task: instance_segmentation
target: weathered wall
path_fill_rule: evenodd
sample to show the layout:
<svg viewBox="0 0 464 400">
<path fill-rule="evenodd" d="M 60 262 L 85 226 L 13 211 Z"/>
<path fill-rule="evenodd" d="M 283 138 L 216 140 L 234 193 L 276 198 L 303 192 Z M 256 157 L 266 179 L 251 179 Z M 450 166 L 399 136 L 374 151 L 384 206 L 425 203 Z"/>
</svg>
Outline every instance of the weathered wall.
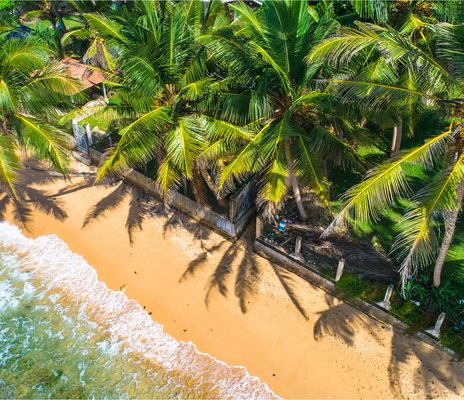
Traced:
<svg viewBox="0 0 464 400">
<path fill-rule="evenodd" d="M 238 192 L 232 196 L 231 195 L 230 201 L 229 220 L 235 223 L 239 221 L 243 217 L 248 214 L 251 209 L 255 210 L 256 206 L 256 201 L 257 187 L 256 182 L 257 181 L 253 180 L 248 183 Z"/>
<path fill-rule="evenodd" d="M 170 191 L 169 195 L 170 199 L 170 204 L 175 208 L 186 213 L 194 219 L 207 225 L 213 229 L 233 239 L 235 239 L 242 233 L 255 211 L 254 207 L 246 209 L 240 203 L 236 209 L 240 212 L 235 214 L 235 221 L 233 222 L 227 218 L 203 206 L 183 195 L 174 191 Z M 125 181 L 143 189 L 148 193 L 160 199 L 163 199 L 162 191 L 158 183 L 152 179 L 135 170 L 130 170 L 125 177 Z M 250 205 L 250 197 L 253 193 L 253 188 L 251 182 L 243 188 L 247 191 L 240 191 L 235 197 L 239 199 L 243 199 L 243 204 Z M 90 147 L 90 157 L 93 163 L 99 164 L 103 158 L 103 154 Z"/>
</svg>

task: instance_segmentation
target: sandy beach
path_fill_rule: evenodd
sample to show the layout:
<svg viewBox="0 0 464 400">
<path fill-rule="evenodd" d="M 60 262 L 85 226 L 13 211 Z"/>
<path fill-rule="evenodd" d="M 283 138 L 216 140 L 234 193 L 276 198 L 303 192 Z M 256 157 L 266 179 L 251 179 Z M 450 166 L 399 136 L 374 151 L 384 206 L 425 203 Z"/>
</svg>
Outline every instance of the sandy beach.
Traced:
<svg viewBox="0 0 464 400">
<path fill-rule="evenodd" d="M 232 243 L 176 212 L 166 212 L 159 202 L 145 197 L 140 191 L 120 183 L 113 185 L 93 185 L 93 177 L 74 176 L 68 181 L 39 169 L 44 167 L 31 162 L 32 168 L 21 173 L 21 195 L 27 200 L 25 208 L 17 208 L 3 193 L 0 197 L 0 212 L 4 219 L 16 224 L 30 237 L 55 233 L 68 244 L 72 251 L 82 255 L 97 270 L 99 278 L 114 290 L 124 290 L 127 295 L 146 308 L 154 320 L 164 325 L 166 332 L 178 340 L 192 341 L 200 350 L 232 365 L 241 365 L 268 384 L 277 394 L 285 398 L 385 399 L 390 398 L 464 398 L 464 363 L 452 361 L 449 355 L 382 324 L 298 277 L 254 254 L 251 248 L 252 226 L 240 241 Z M 75 162 L 73 170 L 88 173 L 93 169 Z"/>
</svg>

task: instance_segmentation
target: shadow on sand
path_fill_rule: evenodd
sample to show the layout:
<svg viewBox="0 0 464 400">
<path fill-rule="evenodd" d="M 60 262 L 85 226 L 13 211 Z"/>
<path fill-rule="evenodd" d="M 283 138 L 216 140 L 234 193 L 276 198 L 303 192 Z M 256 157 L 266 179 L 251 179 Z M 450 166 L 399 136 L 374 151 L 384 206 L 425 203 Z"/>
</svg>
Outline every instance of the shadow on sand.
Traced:
<svg viewBox="0 0 464 400">
<path fill-rule="evenodd" d="M 222 254 L 210 275 L 207 286 L 205 298 L 205 302 L 208 307 L 212 295 L 215 290 L 225 297 L 228 297 L 229 293 L 227 282 L 230 278 L 234 278 L 234 295 L 238 300 L 240 308 L 243 313 L 247 313 L 247 308 L 256 292 L 256 288 L 259 282 L 261 273 L 257 259 L 258 256 L 253 252 L 253 244 L 254 227 L 252 223 L 244 233 L 241 239 L 235 242 L 231 242 L 224 240 L 210 248 L 206 248 L 202 242 L 204 252 L 190 262 L 187 268 L 179 280 L 181 282 L 193 276 L 202 269 L 206 268 L 211 264 L 210 257 L 217 253 Z M 305 310 L 299 300 L 293 287 L 293 275 L 278 265 L 271 264 L 273 271 L 289 298 L 303 317 L 307 320 L 308 316 Z"/>
<path fill-rule="evenodd" d="M 51 171 L 39 169 L 39 165 L 31 161 L 26 164 L 26 168 L 18 172 L 15 181 L 15 195 L 13 195 L 10 189 L 4 184 L 0 184 L 0 220 L 5 220 L 8 206 L 12 206 L 12 215 L 18 226 L 29 232 L 32 214 L 35 209 L 39 210 L 51 216 L 60 221 L 65 220 L 68 216 L 63 202 L 47 192 L 43 190 L 34 188 L 33 185 L 41 185 L 55 182 L 58 179 L 64 179 Z"/>
<path fill-rule="evenodd" d="M 139 189 L 118 182 L 103 182 L 98 184 L 114 188 L 107 195 L 90 207 L 83 222 L 84 227 L 118 207 L 125 199 L 129 199 L 129 208 L 125 224 L 130 242 L 133 243 L 135 232 L 142 229 L 143 222 L 151 216 L 163 217 L 163 231 L 165 235 L 169 229 L 176 229 L 181 226 L 192 234 L 195 240 L 199 240 L 204 252 L 190 262 L 179 281 L 184 281 L 210 265 L 210 256 L 222 254 L 209 277 L 205 297 L 205 304 L 209 304 L 212 294 L 216 291 L 225 297 L 229 297 L 228 279 L 234 278 L 234 295 L 238 300 L 241 311 L 246 314 L 249 305 L 257 291 L 261 273 L 257 257 L 252 250 L 252 245 L 254 230 L 253 224 L 246 230 L 242 239 L 234 243 L 224 240 L 208 249 L 203 243 L 210 237 L 210 231 L 180 212 L 168 211 L 161 202 L 155 200 Z M 452 361 L 446 353 L 430 348 L 418 340 L 408 340 L 405 334 L 393 329 L 391 341 L 391 352 L 389 370 L 390 387 L 395 398 L 407 397 L 417 389 L 423 389 L 431 399 L 439 396 L 434 387 L 435 383 L 439 382 L 457 397 L 464 395 L 456 389 L 464 385 L 464 363 Z M 18 173 L 16 184 L 16 197 L 12 196 L 5 187 L 0 187 L 0 220 L 4 220 L 7 207 L 11 205 L 14 219 L 22 228 L 28 230 L 34 208 L 38 209 L 62 222 L 68 216 L 61 197 L 71 193 L 89 188 L 95 185 L 94 178 L 90 175 L 76 184 L 71 184 L 53 194 L 33 187 L 55 182 L 64 178 L 55 173 L 38 168 L 33 163 Z M 361 329 L 369 333 L 375 340 L 379 340 L 373 321 L 362 312 L 345 303 L 336 303 L 333 296 L 326 294 L 327 310 L 319 313 L 313 328 L 314 339 L 320 340 L 326 336 L 338 337 L 348 346 L 354 346 L 356 332 Z M 278 265 L 270 264 L 278 281 L 300 314 L 308 321 L 308 315 L 299 299 L 293 284 L 294 275 Z M 403 366 L 407 365 L 414 356 L 419 360 L 413 376 L 413 388 L 408 387 L 408 393 L 403 393 Z"/>
<path fill-rule="evenodd" d="M 115 188 L 96 203 L 90 207 L 84 219 L 82 227 L 84 228 L 91 223 L 104 216 L 109 212 L 115 210 L 128 198 L 129 204 L 125 225 L 131 246 L 134 242 L 135 238 L 135 233 L 142 230 L 143 222 L 150 217 L 163 217 L 163 233 L 165 236 L 169 229 L 181 226 L 190 232 L 196 240 L 207 240 L 211 232 L 208 229 L 204 228 L 194 221 L 192 221 L 185 215 L 179 212 L 170 210 L 161 202 L 146 194 L 142 189 L 126 184 L 121 181 L 111 183 L 106 182 L 106 186 Z M 83 184 L 79 187 L 71 190 L 87 189 L 87 184 Z"/>
<path fill-rule="evenodd" d="M 449 355 L 442 351 L 433 348 L 418 340 L 412 338 L 392 327 L 391 351 L 389 369 L 390 388 L 395 398 L 409 398 L 412 393 L 422 390 L 427 394 L 427 398 L 437 398 L 441 395 L 436 392 L 435 385 L 438 381 L 451 392 L 458 396 L 463 396 L 464 392 L 458 393 L 457 388 L 464 385 L 464 362 L 453 361 Z M 379 341 L 375 328 L 378 323 L 357 309 L 345 303 L 334 304 L 334 297 L 326 293 L 326 302 L 329 307 L 326 311 L 319 313 L 319 317 L 314 325 L 313 334 L 316 340 L 320 340 L 325 336 L 336 336 L 349 346 L 353 346 L 357 331 L 363 330 L 369 333 L 375 340 Z M 403 393 L 404 384 L 403 367 L 410 365 L 413 358 L 417 358 L 418 362 L 412 378 L 414 387 L 408 387 L 407 393 Z"/>
</svg>

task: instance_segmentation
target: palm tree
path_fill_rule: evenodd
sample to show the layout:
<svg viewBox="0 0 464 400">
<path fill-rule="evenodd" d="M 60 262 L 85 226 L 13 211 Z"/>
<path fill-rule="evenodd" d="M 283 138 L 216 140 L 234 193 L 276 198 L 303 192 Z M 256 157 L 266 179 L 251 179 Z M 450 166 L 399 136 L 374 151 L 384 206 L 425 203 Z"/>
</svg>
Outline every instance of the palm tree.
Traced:
<svg viewBox="0 0 464 400">
<path fill-rule="evenodd" d="M 92 20 L 94 24 L 98 26 L 99 20 L 98 16 L 103 16 L 110 18 L 116 13 L 110 6 L 110 2 L 101 1 L 94 4 L 84 0 L 76 0 L 71 3 L 77 11 L 79 16 L 83 19 L 83 26 L 67 32 L 61 37 L 61 44 L 63 48 L 69 43 L 76 39 L 85 42 L 87 48 L 82 57 L 83 63 L 90 64 L 105 71 L 113 71 L 114 67 L 113 57 L 115 56 L 111 54 L 111 45 L 115 44 L 111 37 L 107 40 L 99 35 L 98 29 L 92 29 L 92 26 L 86 21 Z M 93 14 L 100 13 L 95 17 Z M 81 17 L 86 14 L 86 18 Z"/>
<path fill-rule="evenodd" d="M 407 54 L 410 58 L 409 65 L 414 66 L 415 53 L 412 48 L 417 47 L 430 53 L 436 24 L 440 22 L 458 22 L 464 20 L 464 12 L 458 0 L 423 0 L 405 1 L 367 0 L 351 0 L 351 4 L 360 16 L 379 23 L 386 24 L 391 28 L 388 30 L 390 35 L 400 36 L 411 44 L 410 50 Z M 408 135 L 413 136 L 414 128 L 423 108 L 420 100 L 415 102 L 411 101 L 407 109 L 396 109 L 394 114 L 398 115 L 393 131 L 390 156 L 395 157 L 400 153 L 403 130 L 403 120 L 405 120 Z M 404 68 L 399 84 L 405 84 L 409 80 L 409 86 L 413 88 L 413 77 L 405 75 L 417 75 L 418 71 L 409 70 Z M 381 51 L 377 51 L 370 54 L 371 59 L 369 63 L 377 62 L 383 63 L 383 55 Z M 402 61 L 403 67 L 406 62 Z"/>
<path fill-rule="evenodd" d="M 419 102 L 430 105 L 438 104 L 449 107 L 451 120 L 449 128 L 417 147 L 375 168 L 368 173 L 364 181 L 350 189 L 345 195 L 344 208 L 327 230 L 326 235 L 335 227 L 347 221 L 359 222 L 378 219 L 382 212 L 404 196 L 412 199 L 414 204 L 405 215 L 393 248 L 401 261 L 401 271 L 403 287 L 410 276 L 419 268 L 428 266 L 435 260 L 433 285 L 439 287 L 443 264 L 451 242 L 464 194 L 464 127 L 462 123 L 464 88 L 464 35 L 461 25 L 437 25 L 436 49 L 422 49 L 390 28 L 385 28 L 358 23 L 357 29 L 347 28 L 336 37 L 328 39 L 317 47 L 310 59 L 325 60 L 339 67 L 355 66 L 351 77 L 332 80 L 343 95 L 351 100 L 355 98 L 372 107 L 408 107 Z M 415 193 L 411 192 L 405 168 L 411 164 L 416 164 L 428 171 L 429 183 Z M 384 56 L 364 65 L 363 60 L 368 60 L 365 54 L 378 51 Z M 440 230 L 445 231 L 440 245 Z"/>
<path fill-rule="evenodd" d="M 178 189 L 191 181 L 196 199 L 205 202 L 202 184 L 207 183 L 211 189 L 215 189 L 208 172 L 215 166 L 209 161 L 217 161 L 222 153 L 225 139 L 229 142 L 249 139 L 249 132 L 230 123 L 209 116 L 204 112 L 209 95 L 215 91 L 214 80 L 208 70 L 208 62 L 204 50 L 195 43 L 195 39 L 201 32 L 230 22 L 220 1 L 212 1 L 206 6 L 200 1 L 194 0 L 176 3 L 159 1 L 145 2 L 135 2 L 130 13 L 124 9 L 110 18 L 99 14 L 85 14 L 91 30 L 102 40 L 115 57 L 115 73 L 110 79 L 116 95 L 104 111 L 112 110 L 117 113 L 116 119 L 122 127 L 118 144 L 110 150 L 97 175 L 97 180 L 110 173 L 123 173 L 129 168 L 139 167 L 153 160 L 157 160 L 159 164 L 157 180 L 169 201 L 169 189 Z M 213 135 L 207 135 L 207 131 L 214 131 Z"/>
<path fill-rule="evenodd" d="M 71 102 L 71 96 L 76 96 L 80 90 L 80 85 L 68 76 L 65 70 L 50 60 L 50 52 L 44 47 L 21 40 L 1 40 L 0 46 L 0 177 L 14 193 L 14 182 L 15 171 L 21 166 L 17 150 L 30 151 L 40 159 L 48 160 L 59 172 L 66 173 L 69 163 L 68 153 L 69 141 L 66 134 L 52 125 L 51 116 L 56 116 L 64 112 Z"/>
<path fill-rule="evenodd" d="M 303 205 L 300 187 L 313 190 L 324 203 L 328 204 L 328 192 L 321 168 L 325 161 L 339 161 L 356 163 L 358 158 L 350 140 L 359 132 L 360 113 L 355 108 L 341 107 L 337 98 L 326 92 L 314 79 L 320 67 L 319 63 L 306 64 L 305 57 L 316 43 L 332 32 L 337 25 L 332 3 L 322 3 L 317 7 L 308 8 L 305 2 L 287 0 L 283 1 L 267 1 L 256 11 L 241 2 L 230 6 L 237 16 L 232 25 L 201 36 L 199 40 L 208 50 L 223 72 L 222 85 L 225 89 L 215 99 L 215 112 L 223 118 L 227 118 L 236 123 L 243 123 L 255 128 L 256 132 L 252 139 L 232 152 L 231 159 L 222 169 L 220 184 L 228 188 L 252 174 L 261 173 L 259 201 L 265 205 L 264 214 L 272 220 L 275 208 L 281 205 L 287 193 L 291 190 L 301 218 L 306 219 L 308 215 Z"/>
</svg>

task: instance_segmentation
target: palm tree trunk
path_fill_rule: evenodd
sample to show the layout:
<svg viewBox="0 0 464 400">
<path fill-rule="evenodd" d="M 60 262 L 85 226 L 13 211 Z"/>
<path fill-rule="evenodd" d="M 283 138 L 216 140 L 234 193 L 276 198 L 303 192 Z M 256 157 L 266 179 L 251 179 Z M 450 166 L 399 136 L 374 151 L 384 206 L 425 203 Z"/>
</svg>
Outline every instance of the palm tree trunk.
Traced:
<svg viewBox="0 0 464 400">
<path fill-rule="evenodd" d="M 218 191 L 218 187 L 217 185 L 209 173 L 205 168 L 198 167 L 198 168 L 200 172 L 210 191 L 214 194 L 216 199 L 221 206 L 226 206 L 227 204 L 228 203 L 224 199 L 219 196 Z"/>
<path fill-rule="evenodd" d="M 453 239 L 454 234 L 457 220 L 458 216 L 460 210 L 464 195 L 464 180 L 460 182 L 460 183 L 456 191 L 457 201 L 457 206 L 455 210 L 448 212 L 445 216 L 445 233 L 434 268 L 433 279 L 433 287 L 439 287 L 441 283 L 441 278 L 442 270 L 446 256 L 448 252 Z"/>
<path fill-rule="evenodd" d="M 298 184 L 298 181 L 293 171 L 293 159 L 291 153 L 290 144 L 290 140 L 288 137 L 284 142 L 285 154 L 287 160 L 289 173 L 289 179 L 294 197 L 299 213 L 301 220 L 305 220 L 309 217 L 305 209 L 302 201 L 301 194 Z"/>
<path fill-rule="evenodd" d="M 402 135 L 403 125 L 401 119 L 398 124 L 394 126 L 393 130 L 393 134 L 391 150 L 390 157 L 394 157 L 398 155 L 401 149 L 401 145 Z"/>
</svg>

